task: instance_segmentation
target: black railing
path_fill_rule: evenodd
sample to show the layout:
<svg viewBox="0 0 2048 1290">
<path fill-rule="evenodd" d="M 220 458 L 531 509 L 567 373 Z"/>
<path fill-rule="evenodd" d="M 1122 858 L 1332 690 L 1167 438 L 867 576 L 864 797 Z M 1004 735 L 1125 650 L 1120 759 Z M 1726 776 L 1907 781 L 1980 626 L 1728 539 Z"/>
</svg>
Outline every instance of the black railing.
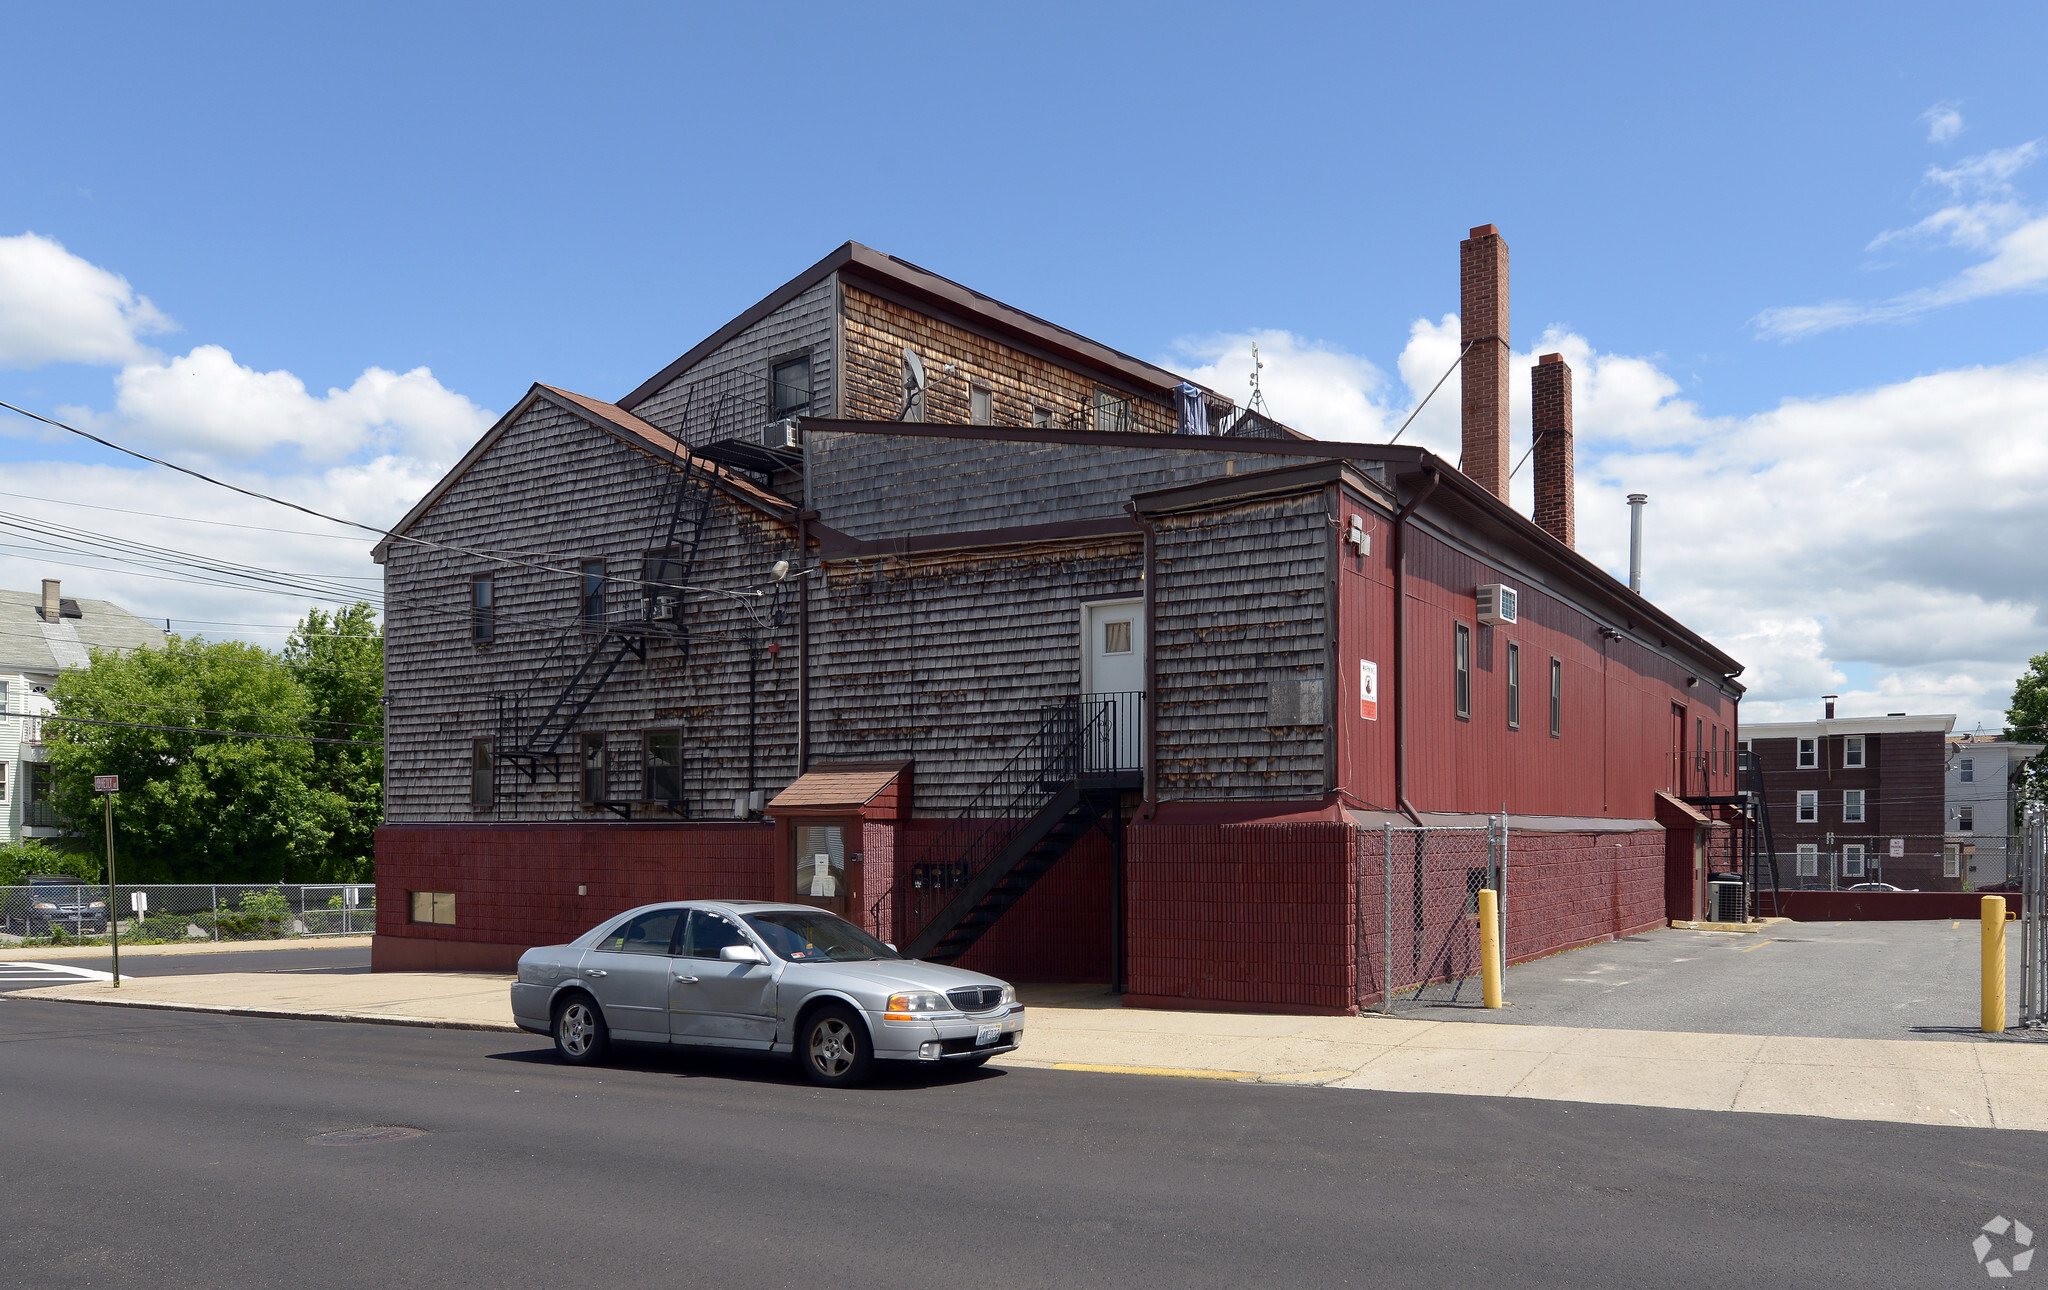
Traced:
<svg viewBox="0 0 2048 1290">
<path fill-rule="evenodd" d="M 909 870 L 872 902 L 869 920 L 880 929 L 884 904 L 898 896 L 893 920 L 898 938 L 906 940 L 933 917 L 972 877 L 1004 850 L 1019 832 L 1066 787 L 1078 780 L 1108 778 L 1142 769 L 1145 694 L 1141 692 L 1079 694 L 1041 707 L 1039 729 L 925 847 Z"/>
</svg>

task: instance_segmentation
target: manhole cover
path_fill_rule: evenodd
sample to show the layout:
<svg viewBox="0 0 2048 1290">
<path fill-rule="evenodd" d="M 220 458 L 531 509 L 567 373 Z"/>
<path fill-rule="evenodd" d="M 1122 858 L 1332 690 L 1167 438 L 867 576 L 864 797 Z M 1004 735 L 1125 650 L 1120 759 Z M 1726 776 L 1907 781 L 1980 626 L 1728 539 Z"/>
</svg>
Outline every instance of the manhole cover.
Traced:
<svg viewBox="0 0 2048 1290">
<path fill-rule="evenodd" d="M 426 1131 L 416 1128 L 400 1126 L 374 1126 L 334 1131 L 315 1135 L 305 1139 L 309 1144 L 323 1146 L 342 1146 L 371 1144 L 416 1138 L 424 1135 Z"/>
</svg>

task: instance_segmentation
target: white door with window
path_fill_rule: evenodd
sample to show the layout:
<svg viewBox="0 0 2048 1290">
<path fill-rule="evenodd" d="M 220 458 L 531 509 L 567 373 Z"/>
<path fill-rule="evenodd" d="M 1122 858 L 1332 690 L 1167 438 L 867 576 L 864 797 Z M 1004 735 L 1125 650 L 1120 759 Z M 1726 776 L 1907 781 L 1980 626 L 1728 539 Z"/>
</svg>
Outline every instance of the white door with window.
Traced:
<svg viewBox="0 0 2048 1290">
<path fill-rule="evenodd" d="M 1084 697 L 1080 718 L 1086 727 L 1083 751 L 1088 770 L 1142 769 L 1146 641 L 1142 599 L 1086 604 L 1082 608 L 1082 689 Z"/>
</svg>

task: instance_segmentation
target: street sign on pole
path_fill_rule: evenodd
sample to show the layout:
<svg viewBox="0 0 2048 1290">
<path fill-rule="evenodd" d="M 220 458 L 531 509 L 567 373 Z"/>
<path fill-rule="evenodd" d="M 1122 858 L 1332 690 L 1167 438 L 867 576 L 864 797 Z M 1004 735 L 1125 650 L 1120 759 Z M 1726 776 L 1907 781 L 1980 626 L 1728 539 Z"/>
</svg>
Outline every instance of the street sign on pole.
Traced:
<svg viewBox="0 0 2048 1290">
<path fill-rule="evenodd" d="M 111 775 L 95 776 L 94 784 L 96 792 L 110 793 L 119 792 L 119 777 Z"/>
<path fill-rule="evenodd" d="M 112 798 L 119 790 L 119 777 L 112 775 L 95 776 L 95 791 L 104 794 L 106 851 L 108 890 L 105 905 L 111 950 L 113 987 L 118 989 L 120 985 L 118 950 L 118 895 L 113 842 Z"/>
</svg>

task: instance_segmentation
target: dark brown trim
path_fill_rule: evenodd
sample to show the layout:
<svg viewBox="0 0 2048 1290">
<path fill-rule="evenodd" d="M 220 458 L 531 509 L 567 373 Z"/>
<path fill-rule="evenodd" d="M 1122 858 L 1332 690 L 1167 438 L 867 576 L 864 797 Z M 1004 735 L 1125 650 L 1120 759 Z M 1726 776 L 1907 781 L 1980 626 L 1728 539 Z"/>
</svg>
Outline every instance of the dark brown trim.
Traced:
<svg viewBox="0 0 2048 1290">
<path fill-rule="evenodd" d="M 1350 467 L 1349 463 L 1327 460 L 1305 465 L 1291 465 L 1221 477 L 1197 483 L 1137 494 L 1134 499 L 1140 510 L 1153 515 L 1207 508 L 1218 504 L 1246 501 L 1261 497 L 1328 487 L 1342 481 L 1366 496 L 1386 496 L 1385 490 Z M 1385 503 L 1391 511 L 1392 501 Z"/>
<path fill-rule="evenodd" d="M 1111 447 L 1297 457 L 1319 460 L 1381 460 L 1406 470 L 1418 467 L 1429 454 L 1424 450 L 1407 446 L 1367 445 L 1325 441 L 1241 438 L 1138 432 L 1125 432 L 935 423 L 907 423 L 826 418 L 802 418 L 802 433 L 856 433 L 1034 443 L 1055 443 Z"/>
<path fill-rule="evenodd" d="M 1324 486 L 1325 533 L 1325 718 L 1323 791 L 1327 794 L 1340 790 L 1338 768 L 1338 694 L 1341 683 L 1339 630 L 1341 617 L 1339 606 L 1341 546 L 1342 488 L 1338 480 L 1331 480 Z"/>
<path fill-rule="evenodd" d="M 1140 535 L 1140 525 L 1124 517 L 933 534 L 902 538 L 857 539 L 815 521 L 808 523 L 809 531 L 819 539 L 819 562 L 885 555 L 903 555 L 952 550 Z"/>
</svg>

